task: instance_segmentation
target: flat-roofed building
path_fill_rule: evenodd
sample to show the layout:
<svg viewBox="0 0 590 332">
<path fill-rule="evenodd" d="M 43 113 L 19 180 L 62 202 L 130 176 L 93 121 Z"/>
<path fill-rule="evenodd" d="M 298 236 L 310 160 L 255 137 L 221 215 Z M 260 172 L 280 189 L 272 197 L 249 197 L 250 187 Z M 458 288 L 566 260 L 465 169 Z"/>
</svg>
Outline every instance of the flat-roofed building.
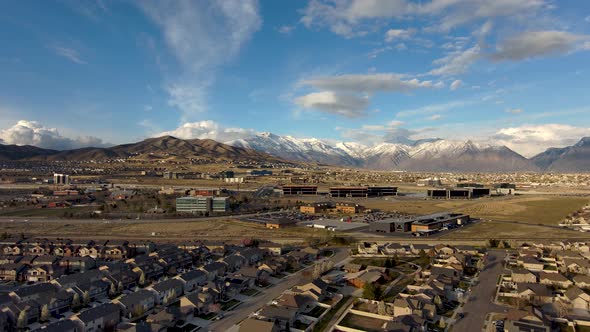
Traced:
<svg viewBox="0 0 590 332">
<path fill-rule="evenodd" d="M 287 196 L 298 195 L 317 195 L 317 191 L 318 187 L 317 186 L 303 185 L 286 185 L 282 187 L 283 195 Z"/>
<path fill-rule="evenodd" d="M 411 232 L 426 232 L 440 229 L 445 226 L 452 225 L 461 225 L 465 223 L 470 220 L 470 216 L 465 214 L 457 213 L 448 213 L 439 213 L 417 217 L 412 223 L 411 228 Z"/>
<path fill-rule="evenodd" d="M 368 187 L 331 187 L 330 190 L 330 197 L 347 198 L 345 197 L 353 198 L 368 197 Z"/>
<path fill-rule="evenodd" d="M 414 219 L 402 218 L 398 218 L 394 219 L 390 219 L 380 220 L 371 223 L 369 228 L 371 232 L 384 233 L 407 232 L 411 231 L 411 226 Z"/>
<path fill-rule="evenodd" d="M 397 187 L 389 186 L 375 186 L 373 187 L 368 187 L 368 196 L 371 197 L 394 196 L 398 195 L 397 194 L 398 189 Z"/>
<path fill-rule="evenodd" d="M 353 203 L 343 202 L 337 202 L 336 205 L 336 212 L 339 212 L 345 214 L 355 214 L 363 212 L 365 209 L 365 207 L 361 205 Z"/>
<path fill-rule="evenodd" d="M 211 211 L 215 213 L 224 213 L 228 211 L 229 207 L 229 198 L 227 197 L 212 197 Z"/>
<path fill-rule="evenodd" d="M 314 203 L 308 203 L 300 207 L 300 213 L 313 214 L 326 213 L 331 209 L 333 208 L 334 204 L 330 202 L 316 202 Z"/>
</svg>

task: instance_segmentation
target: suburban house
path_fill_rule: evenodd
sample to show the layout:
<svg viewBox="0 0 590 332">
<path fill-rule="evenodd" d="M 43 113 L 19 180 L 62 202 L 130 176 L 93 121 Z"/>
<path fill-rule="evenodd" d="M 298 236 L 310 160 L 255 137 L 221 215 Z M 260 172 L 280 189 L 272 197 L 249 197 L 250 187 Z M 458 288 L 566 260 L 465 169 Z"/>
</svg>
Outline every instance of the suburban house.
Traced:
<svg viewBox="0 0 590 332">
<path fill-rule="evenodd" d="M 109 304 L 103 304 L 93 308 L 83 311 L 72 318 L 79 320 L 84 326 L 84 332 L 96 332 L 113 330 L 121 320 L 121 308 L 115 304 L 107 303 Z"/>
</svg>

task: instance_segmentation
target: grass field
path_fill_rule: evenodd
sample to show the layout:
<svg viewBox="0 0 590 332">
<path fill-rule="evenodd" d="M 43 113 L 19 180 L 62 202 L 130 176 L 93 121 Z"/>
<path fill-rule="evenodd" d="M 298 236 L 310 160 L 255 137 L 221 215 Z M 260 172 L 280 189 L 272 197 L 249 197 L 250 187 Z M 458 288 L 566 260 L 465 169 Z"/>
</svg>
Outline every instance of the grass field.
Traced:
<svg viewBox="0 0 590 332">
<path fill-rule="evenodd" d="M 260 225 L 232 220 L 177 221 L 164 223 L 129 221 L 92 222 L 78 221 L 57 221 L 45 222 L 41 221 L 29 222 L 18 220 L 13 222 L 0 222 L 0 229 L 11 234 L 19 234 L 23 232 L 28 235 L 52 237 L 103 238 L 138 239 L 152 238 L 156 240 L 177 240 L 212 239 L 236 239 L 251 238 L 281 240 L 304 240 L 315 236 L 320 237 L 324 236 L 327 231 L 305 228 L 295 228 L 280 230 L 269 230 Z"/>
<path fill-rule="evenodd" d="M 590 199 L 581 197 L 554 196 L 544 195 L 542 196 L 521 196 L 506 198 L 489 198 L 474 200 L 397 200 L 393 201 L 375 200 L 368 200 L 363 204 L 370 208 L 414 214 L 427 214 L 448 211 L 462 212 L 478 218 L 508 221 L 518 221 L 532 224 L 555 225 L 569 214 L 589 203 Z"/>
<path fill-rule="evenodd" d="M 520 239 L 544 239 L 548 240 L 555 239 L 560 239 L 589 238 L 588 233 L 584 233 L 549 225 L 541 225 L 504 221 L 487 221 L 485 222 L 476 224 L 468 227 L 462 228 L 441 236 L 441 239 L 456 240 L 485 239 Z"/>
</svg>

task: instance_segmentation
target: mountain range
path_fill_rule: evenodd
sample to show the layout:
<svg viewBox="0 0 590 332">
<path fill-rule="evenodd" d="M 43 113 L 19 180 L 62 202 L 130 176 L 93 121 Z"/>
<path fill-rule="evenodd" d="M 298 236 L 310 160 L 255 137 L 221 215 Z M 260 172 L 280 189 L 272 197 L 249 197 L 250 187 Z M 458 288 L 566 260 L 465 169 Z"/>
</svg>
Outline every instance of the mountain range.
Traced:
<svg viewBox="0 0 590 332">
<path fill-rule="evenodd" d="M 196 139 L 184 140 L 169 136 L 147 139 L 137 143 L 119 145 L 108 148 L 87 148 L 62 151 L 43 149 L 31 146 L 4 145 L 0 144 L 0 160 L 47 160 L 52 161 L 75 160 L 99 160 L 123 158 L 131 158 L 145 160 L 166 160 L 199 159 L 269 162 L 281 162 L 288 161 L 383 170 L 438 172 L 590 172 L 590 137 L 583 138 L 575 145 L 563 148 L 551 148 L 529 159 L 504 146 L 468 141 L 432 139 L 399 143 L 381 143 L 371 147 L 357 143 L 345 142 L 331 143 L 313 138 L 298 138 L 267 133 L 261 133 L 248 138 L 235 140 L 222 143 L 208 139 Z"/>
<path fill-rule="evenodd" d="M 276 157 L 259 151 L 232 146 L 208 139 L 200 139 L 182 140 L 168 135 L 156 138 L 151 138 L 135 143 L 114 146 L 107 148 L 96 148 L 92 147 L 62 151 L 43 149 L 31 146 L 0 145 L 0 160 L 36 160 L 59 161 L 74 160 L 78 161 L 91 160 L 109 160 L 123 158 L 130 158 L 140 160 L 167 160 L 206 159 L 214 161 L 228 160 L 241 161 L 274 162 L 285 162 Z"/>
</svg>

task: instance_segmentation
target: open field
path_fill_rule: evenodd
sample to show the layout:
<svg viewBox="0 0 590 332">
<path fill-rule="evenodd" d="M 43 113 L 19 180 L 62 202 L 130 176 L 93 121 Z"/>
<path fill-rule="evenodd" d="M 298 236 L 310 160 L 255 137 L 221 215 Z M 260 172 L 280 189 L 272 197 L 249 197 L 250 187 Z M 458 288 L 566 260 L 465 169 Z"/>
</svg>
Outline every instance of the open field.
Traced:
<svg viewBox="0 0 590 332">
<path fill-rule="evenodd" d="M 485 239 L 516 239 L 520 240 L 533 239 L 545 240 L 560 239 L 577 239 L 579 238 L 586 239 L 590 238 L 590 234 L 576 231 L 556 226 L 528 224 L 519 222 L 501 221 L 487 221 L 467 227 L 458 229 L 450 233 L 442 235 L 439 239 L 454 240 Z"/>
<path fill-rule="evenodd" d="M 109 239 L 145 239 L 150 238 L 156 240 L 183 240 L 216 239 L 224 240 L 250 238 L 292 241 L 305 240 L 315 236 L 320 237 L 326 236 L 326 231 L 306 228 L 293 228 L 281 230 L 269 230 L 260 225 L 231 220 L 176 221 L 172 221 L 168 223 L 135 221 L 88 222 L 78 221 L 53 221 L 49 222 L 17 220 L 13 222 L 0 222 L 0 231 L 12 234 L 19 234 L 23 232 L 27 235 L 42 237 L 59 237 Z"/>
<path fill-rule="evenodd" d="M 505 198 L 489 198 L 474 200 L 404 200 L 400 199 L 388 201 L 382 200 L 372 200 L 360 201 L 358 202 L 370 208 L 414 214 L 425 214 L 448 211 L 460 212 L 468 214 L 474 217 L 493 220 L 516 221 L 534 224 L 555 225 L 570 213 L 574 212 L 590 202 L 590 199 L 582 197 L 558 196 L 543 195 L 545 196 L 521 196 Z"/>
</svg>

